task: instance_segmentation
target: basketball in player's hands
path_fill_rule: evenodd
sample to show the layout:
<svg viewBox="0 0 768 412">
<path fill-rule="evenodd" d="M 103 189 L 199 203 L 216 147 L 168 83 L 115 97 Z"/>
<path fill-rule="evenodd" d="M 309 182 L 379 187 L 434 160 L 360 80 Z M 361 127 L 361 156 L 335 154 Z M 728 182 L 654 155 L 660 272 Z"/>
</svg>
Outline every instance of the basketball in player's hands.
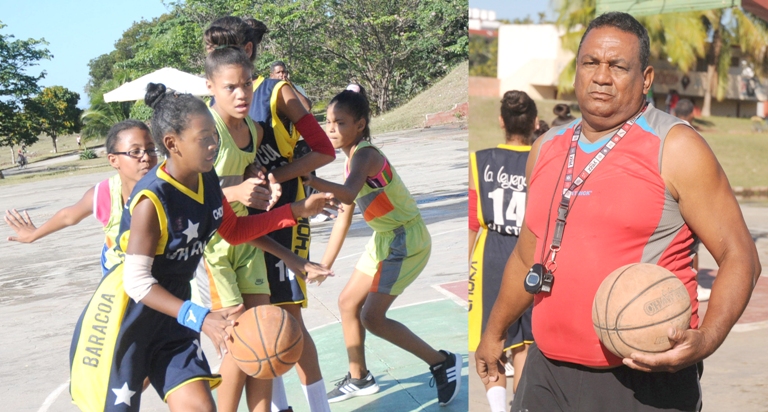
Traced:
<svg viewBox="0 0 768 412">
<path fill-rule="evenodd" d="M 303 349 L 303 335 L 301 327 L 296 319 L 286 311 L 276 306 L 264 305 L 247 310 L 238 318 L 232 332 L 232 340 L 227 342 L 229 352 L 243 372 L 255 378 L 268 379 L 278 377 L 290 370 L 299 359 Z"/>
</svg>

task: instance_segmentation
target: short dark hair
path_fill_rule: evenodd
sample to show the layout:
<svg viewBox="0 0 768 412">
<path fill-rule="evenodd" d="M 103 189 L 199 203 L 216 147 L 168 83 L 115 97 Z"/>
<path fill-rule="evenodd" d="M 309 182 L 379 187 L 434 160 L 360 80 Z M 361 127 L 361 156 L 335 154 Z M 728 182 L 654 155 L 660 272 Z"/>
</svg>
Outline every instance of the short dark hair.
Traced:
<svg viewBox="0 0 768 412">
<path fill-rule="evenodd" d="M 692 114 L 694 110 L 694 105 L 691 100 L 687 99 L 682 99 L 677 102 L 674 110 L 676 116 L 681 117 L 686 117 Z"/>
<path fill-rule="evenodd" d="M 223 66 L 232 65 L 238 66 L 253 71 L 253 65 L 252 61 L 248 59 L 243 50 L 235 46 L 229 46 L 227 47 L 214 50 L 206 56 L 205 63 L 205 71 L 207 79 L 213 79 L 213 75 Z"/>
<path fill-rule="evenodd" d="M 144 102 L 154 110 L 150 121 L 152 136 L 157 147 L 164 155 L 168 156 L 169 152 L 163 140 L 164 136 L 170 132 L 179 135 L 187 128 L 190 118 L 194 115 L 211 115 L 207 106 L 203 101 L 189 94 L 178 94 L 167 90 L 164 84 L 148 83 Z"/>
<path fill-rule="evenodd" d="M 525 92 L 516 90 L 506 91 L 501 101 L 501 115 L 507 135 L 521 135 L 528 139 L 526 143 L 531 143 L 535 126 L 534 120 L 537 118 L 537 108 L 535 103 Z"/>
<path fill-rule="evenodd" d="M 629 14 L 621 12 L 609 12 L 601 15 L 591 21 L 581 39 L 577 52 L 577 59 L 580 52 L 581 47 L 585 39 L 591 30 L 604 27 L 613 27 L 625 32 L 633 34 L 638 38 L 639 46 L 639 58 L 641 65 L 641 70 L 644 70 L 649 64 L 650 50 L 650 43 L 647 31 L 634 17 Z"/>
<path fill-rule="evenodd" d="M 370 131 L 370 120 L 371 112 L 369 103 L 367 99 L 363 94 L 349 90 L 344 90 L 333 98 L 328 105 L 328 107 L 335 104 L 338 107 L 347 112 L 357 121 L 361 119 L 365 119 L 366 123 L 363 133 L 363 139 L 370 141 L 371 136 Z"/>
<path fill-rule="evenodd" d="M 117 143 L 120 139 L 119 134 L 124 131 L 136 128 L 146 132 L 151 135 L 149 127 L 143 122 L 133 119 L 127 119 L 113 125 L 108 131 L 105 146 L 108 154 L 115 152 Z"/>
<path fill-rule="evenodd" d="M 286 65 L 283 61 L 278 60 L 271 63 L 270 68 L 270 72 L 274 72 L 275 68 L 278 67 L 283 67 L 284 70 L 287 70 L 287 66 Z"/>
</svg>

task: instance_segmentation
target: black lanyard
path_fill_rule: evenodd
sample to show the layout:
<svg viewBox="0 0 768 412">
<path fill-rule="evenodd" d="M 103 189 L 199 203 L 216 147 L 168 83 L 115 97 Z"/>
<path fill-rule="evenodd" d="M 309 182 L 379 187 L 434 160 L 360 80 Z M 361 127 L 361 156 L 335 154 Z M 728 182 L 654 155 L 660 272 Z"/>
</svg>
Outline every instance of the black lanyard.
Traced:
<svg viewBox="0 0 768 412">
<path fill-rule="evenodd" d="M 608 154 L 626 135 L 639 118 L 646 110 L 648 106 L 646 103 L 641 111 L 636 115 L 625 122 L 622 126 L 574 179 L 574 171 L 576 151 L 581 134 L 581 122 L 576 128 L 573 135 L 570 146 L 567 159 L 567 168 L 564 180 L 562 197 L 557 212 L 556 224 L 552 241 L 550 245 L 550 259 L 546 264 L 546 268 L 549 273 L 553 273 L 557 269 L 557 265 L 555 261 L 556 255 L 560 249 L 565 226 L 570 204 L 571 197 L 575 192 Z"/>
</svg>

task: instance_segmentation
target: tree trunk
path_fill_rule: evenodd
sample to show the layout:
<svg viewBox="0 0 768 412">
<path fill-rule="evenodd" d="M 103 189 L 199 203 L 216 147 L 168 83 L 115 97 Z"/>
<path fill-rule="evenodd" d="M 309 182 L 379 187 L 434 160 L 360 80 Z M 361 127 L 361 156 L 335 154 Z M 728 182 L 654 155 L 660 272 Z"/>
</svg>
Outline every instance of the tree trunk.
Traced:
<svg viewBox="0 0 768 412">
<path fill-rule="evenodd" d="M 14 166 L 16 163 L 16 159 L 15 155 L 16 153 L 13 146 L 10 146 L 11 158 L 12 162 L 11 162 Z"/>
<path fill-rule="evenodd" d="M 707 73 L 705 85 L 706 85 L 704 92 L 704 99 L 701 113 L 702 117 L 707 117 L 711 116 L 711 104 L 713 84 L 713 79 L 716 78 L 715 74 L 716 70 L 714 65 L 707 65 Z"/>
<path fill-rule="evenodd" d="M 711 106 L 712 94 L 717 92 L 719 76 L 717 70 L 722 47 L 722 39 L 720 30 L 722 30 L 722 25 L 718 21 L 717 26 L 718 28 L 714 30 L 713 39 L 710 50 L 707 56 L 707 76 L 705 88 L 704 102 L 701 113 L 703 117 L 707 117 L 711 116 Z"/>
<path fill-rule="evenodd" d="M 51 136 L 52 140 L 54 153 L 58 153 L 57 146 L 57 138 L 53 136 Z"/>
</svg>

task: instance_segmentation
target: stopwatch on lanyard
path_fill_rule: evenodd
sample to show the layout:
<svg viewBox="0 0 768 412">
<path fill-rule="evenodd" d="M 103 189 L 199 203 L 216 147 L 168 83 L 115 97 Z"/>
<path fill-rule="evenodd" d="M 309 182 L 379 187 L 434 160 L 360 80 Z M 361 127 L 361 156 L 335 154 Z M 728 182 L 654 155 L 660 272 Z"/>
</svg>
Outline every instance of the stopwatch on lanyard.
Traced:
<svg viewBox="0 0 768 412">
<path fill-rule="evenodd" d="M 586 179 L 615 146 L 628 132 L 640 116 L 644 113 L 648 106 L 647 102 L 639 113 L 625 122 L 622 126 L 574 179 L 573 169 L 575 164 L 576 151 L 581 134 L 581 122 L 576 128 L 573 135 L 567 157 L 567 169 L 564 180 L 563 194 L 558 208 L 555 228 L 553 238 L 549 248 L 549 259 L 545 264 L 537 263 L 533 265 L 526 276 L 524 285 L 526 291 L 532 294 L 536 294 L 541 292 L 550 293 L 554 282 L 554 273 L 557 269 L 556 256 L 560 249 L 572 194 L 583 184 Z"/>
</svg>

